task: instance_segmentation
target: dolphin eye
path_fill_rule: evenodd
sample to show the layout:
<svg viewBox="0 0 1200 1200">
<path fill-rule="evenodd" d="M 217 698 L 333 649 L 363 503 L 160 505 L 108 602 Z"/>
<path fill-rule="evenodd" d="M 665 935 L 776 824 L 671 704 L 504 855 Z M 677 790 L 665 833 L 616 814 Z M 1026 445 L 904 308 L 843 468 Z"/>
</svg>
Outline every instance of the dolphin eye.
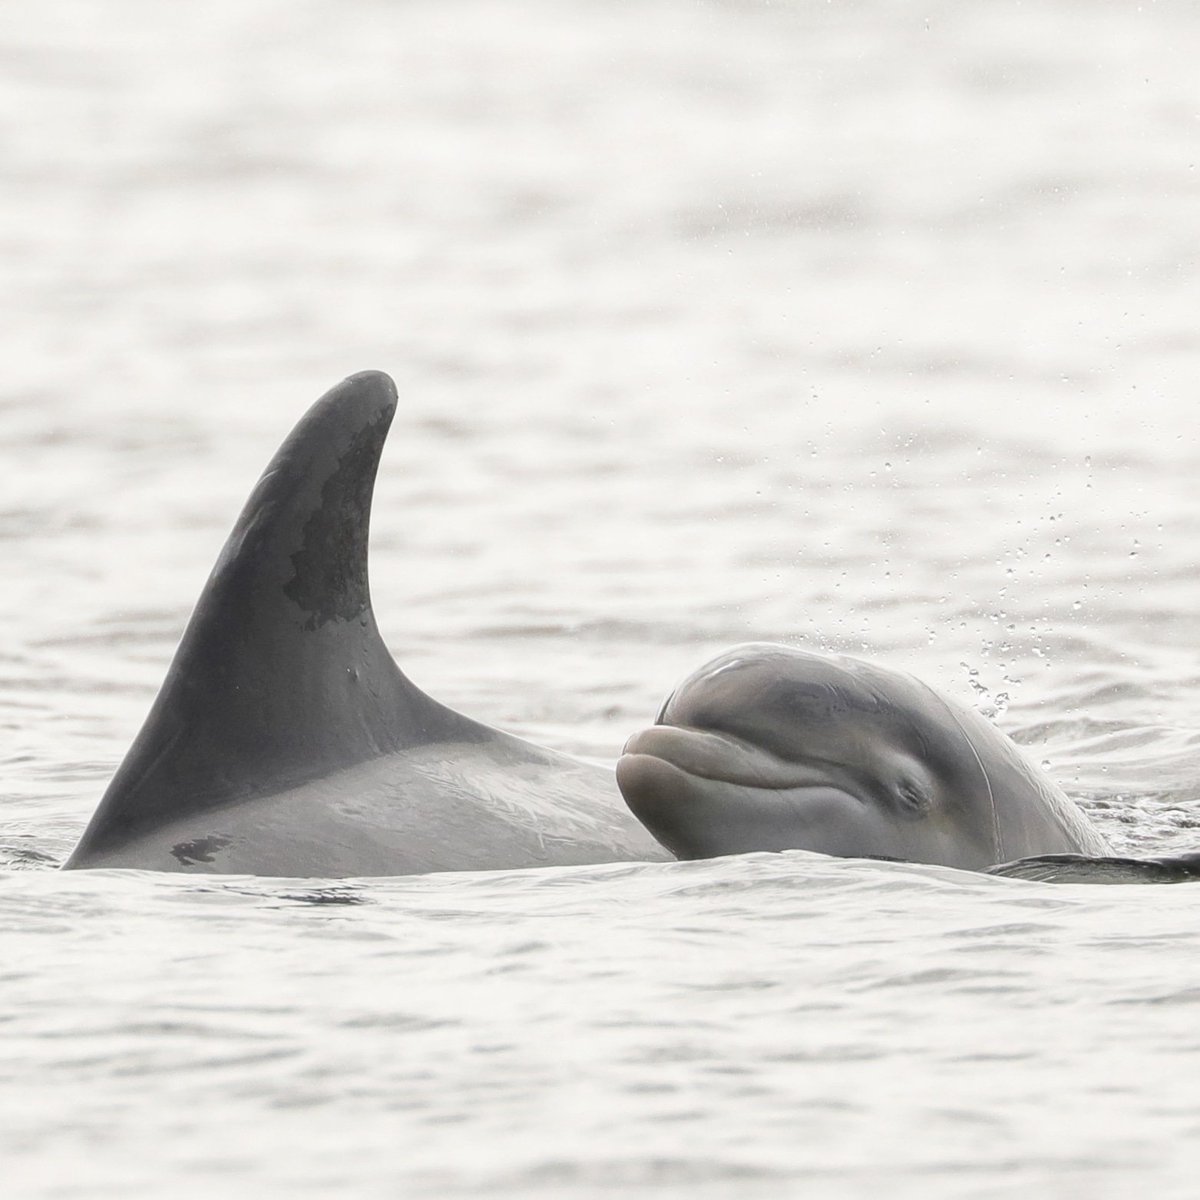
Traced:
<svg viewBox="0 0 1200 1200">
<path fill-rule="evenodd" d="M 927 787 L 917 780 L 905 777 L 897 783 L 894 789 L 894 798 L 899 808 L 906 816 L 921 816 L 932 807 L 932 797 Z"/>
</svg>

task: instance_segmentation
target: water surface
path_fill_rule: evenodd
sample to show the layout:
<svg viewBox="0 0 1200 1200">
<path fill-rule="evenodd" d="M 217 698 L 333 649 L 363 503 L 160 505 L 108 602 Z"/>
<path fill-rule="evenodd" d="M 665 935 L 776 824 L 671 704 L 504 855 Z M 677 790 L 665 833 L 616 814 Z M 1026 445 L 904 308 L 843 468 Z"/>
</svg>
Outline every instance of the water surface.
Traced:
<svg viewBox="0 0 1200 1200">
<path fill-rule="evenodd" d="M 2 472 L 0 931 L 0 1156 L 10 1188 L 28 1197 L 247 1195 L 843 1196 L 1190 1196 L 1197 1168 L 1199 936 L 1192 888 L 1054 888 L 922 868 L 790 856 L 342 883 L 55 873 L 144 717 L 203 579 L 256 476 L 303 408 L 344 374 L 374 366 L 396 375 L 402 397 L 373 516 L 373 596 L 388 645 L 419 685 L 470 715 L 566 750 L 611 759 L 682 674 L 732 642 L 763 639 L 869 655 L 989 712 L 1132 854 L 1200 848 L 1200 677 L 1194 398 L 1200 373 L 1196 62 L 1200 17 L 1192 6 L 789 4 L 460 4 L 247 0 L 192 8 L 57 0 L 24 10 L 0 32 Z"/>
</svg>

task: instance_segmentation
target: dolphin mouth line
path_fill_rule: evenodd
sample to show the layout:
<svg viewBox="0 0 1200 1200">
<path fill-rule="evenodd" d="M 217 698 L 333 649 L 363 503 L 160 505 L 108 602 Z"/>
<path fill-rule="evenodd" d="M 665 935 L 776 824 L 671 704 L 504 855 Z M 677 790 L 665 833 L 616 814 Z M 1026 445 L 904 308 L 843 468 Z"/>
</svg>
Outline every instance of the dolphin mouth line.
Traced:
<svg viewBox="0 0 1200 1200">
<path fill-rule="evenodd" d="M 658 760 L 696 779 L 748 788 L 779 791 L 812 788 L 835 789 L 853 795 L 853 791 L 828 771 L 818 767 L 785 759 L 755 744 L 732 735 L 682 726 L 655 725 L 631 736 L 622 750 L 622 760 L 643 757 Z"/>
</svg>

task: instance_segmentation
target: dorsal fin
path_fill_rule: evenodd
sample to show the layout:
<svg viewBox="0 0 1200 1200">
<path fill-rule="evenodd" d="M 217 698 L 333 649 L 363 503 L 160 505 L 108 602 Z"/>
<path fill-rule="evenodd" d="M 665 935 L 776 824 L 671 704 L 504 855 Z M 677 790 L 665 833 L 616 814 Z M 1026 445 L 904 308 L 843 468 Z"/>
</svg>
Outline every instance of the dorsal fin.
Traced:
<svg viewBox="0 0 1200 1200">
<path fill-rule="evenodd" d="M 368 577 L 369 516 L 379 458 L 396 406 L 396 387 L 386 374 L 364 371 L 333 388 L 309 410 L 277 452 L 248 501 L 201 594 L 156 701 L 72 857 L 72 863 L 180 816 L 279 791 L 393 750 L 450 736 L 472 740 L 487 736 L 484 728 L 428 698 L 404 677 L 380 638 L 371 606 Z"/>
</svg>

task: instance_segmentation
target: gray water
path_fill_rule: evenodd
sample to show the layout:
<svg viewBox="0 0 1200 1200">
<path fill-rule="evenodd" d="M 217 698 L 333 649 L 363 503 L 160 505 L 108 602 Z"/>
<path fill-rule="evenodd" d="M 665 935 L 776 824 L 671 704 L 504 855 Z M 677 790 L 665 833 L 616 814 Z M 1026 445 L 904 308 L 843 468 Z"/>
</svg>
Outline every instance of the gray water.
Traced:
<svg viewBox="0 0 1200 1200">
<path fill-rule="evenodd" d="M 784 856 L 337 883 L 56 872 L 144 716 L 210 565 L 256 476 L 303 408 L 346 373 L 375 366 L 396 375 L 402 397 L 373 516 L 373 592 L 384 637 L 416 683 L 470 715 L 568 751 L 612 759 L 679 677 L 715 651 L 748 638 L 852 652 L 908 670 L 993 716 L 1132 854 L 1200 848 L 1200 517 L 1195 396 L 1200 367 L 1200 9 L 1178 4 L 496 3 L 53 0 L 9 9 L 0 28 L 0 539 L 0 755 L 0 1166 L 5 1194 L 24 1197 L 293 1196 L 1193 1196 L 1200 1159 L 1200 893 L 1189 888 L 1059 888 L 912 866 Z"/>
</svg>

